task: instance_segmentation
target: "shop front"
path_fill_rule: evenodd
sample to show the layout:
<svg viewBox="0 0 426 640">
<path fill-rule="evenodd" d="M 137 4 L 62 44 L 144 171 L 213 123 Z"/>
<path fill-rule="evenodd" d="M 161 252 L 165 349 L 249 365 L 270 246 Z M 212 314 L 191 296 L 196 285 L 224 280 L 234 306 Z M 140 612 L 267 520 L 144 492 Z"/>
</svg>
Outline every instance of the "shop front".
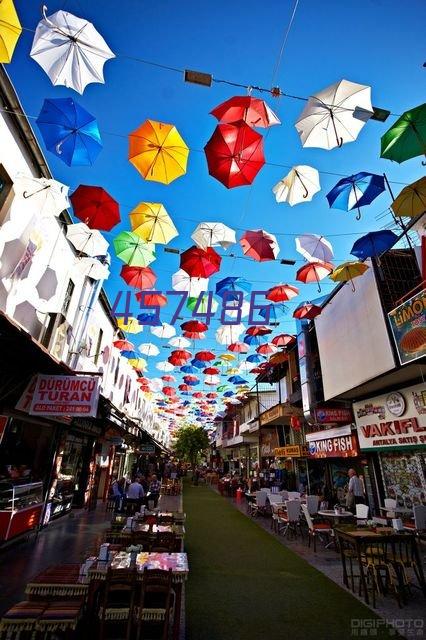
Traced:
<svg viewBox="0 0 426 640">
<path fill-rule="evenodd" d="M 358 402 L 353 405 L 361 451 L 366 452 L 375 464 L 376 472 L 376 488 L 381 505 L 384 498 L 396 499 L 398 507 L 403 511 L 411 511 L 414 505 L 426 505 L 426 481 L 425 476 L 426 454 L 426 384 L 418 384 Z"/>
</svg>

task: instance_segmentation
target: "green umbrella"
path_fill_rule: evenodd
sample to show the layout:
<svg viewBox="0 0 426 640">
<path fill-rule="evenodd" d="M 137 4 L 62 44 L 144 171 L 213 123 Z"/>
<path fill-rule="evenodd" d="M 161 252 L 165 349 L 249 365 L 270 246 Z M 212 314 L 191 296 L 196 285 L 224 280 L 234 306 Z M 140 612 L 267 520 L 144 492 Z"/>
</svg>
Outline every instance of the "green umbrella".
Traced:
<svg viewBox="0 0 426 640">
<path fill-rule="evenodd" d="M 426 154 L 426 102 L 424 104 L 405 112 L 381 138 L 381 157 L 386 158 L 401 163 L 408 159 Z"/>
<path fill-rule="evenodd" d="M 210 313 L 215 313 L 218 308 L 218 302 L 212 297 L 210 309 L 209 306 L 209 295 L 204 294 L 198 306 L 197 313 L 203 314 Z M 199 300 L 199 297 L 189 297 L 187 301 L 186 305 L 190 310 L 194 310 Z"/>
<path fill-rule="evenodd" d="M 113 243 L 117 257 L 130 266 L 141 267 L 145 267 L 155 260 L 155 245 L 144 241 L 136 234 L 133 232 L 123 231 L 114 238 Z"/>
<path fill-rule="evenodd" d="M 217 391 L 220 392 L 225 391 L 229 389 L 230 389 L 229 385 L 221 385 L 217 387 Z"/>
</svg>

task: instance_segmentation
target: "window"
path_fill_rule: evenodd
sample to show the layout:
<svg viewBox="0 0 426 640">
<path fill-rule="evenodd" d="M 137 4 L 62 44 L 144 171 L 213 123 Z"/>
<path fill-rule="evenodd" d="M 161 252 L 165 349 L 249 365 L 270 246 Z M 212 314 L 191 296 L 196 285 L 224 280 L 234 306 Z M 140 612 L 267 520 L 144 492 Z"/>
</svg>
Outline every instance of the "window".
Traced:
<svg viewBox="0 0 426 640">
<path fill-rule="evenodd" d="M 67 312 L 72 298 L 72 297 L 75 287 L 73 280 L 69 280 L 62 307 L 62 312 L 65 316 Z"/>
<path fill-rule="evenodd" d="M 103 337 L 103 330 L 99 329 L 98 337 L 94 359 L 94 364 L 97 365 L 100 353 L 101 353 L 101 349 Z"/>
</svg>

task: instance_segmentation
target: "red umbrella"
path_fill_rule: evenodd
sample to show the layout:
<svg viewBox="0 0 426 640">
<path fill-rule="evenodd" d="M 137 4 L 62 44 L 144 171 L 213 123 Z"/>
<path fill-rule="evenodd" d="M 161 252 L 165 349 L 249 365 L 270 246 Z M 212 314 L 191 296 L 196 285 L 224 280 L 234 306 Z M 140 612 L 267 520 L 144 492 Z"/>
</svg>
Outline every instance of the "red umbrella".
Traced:
<svg viewBox="0 0 426 640">
<path fill-rule="evenodd" d="M 221 258 L 212 247 L 207 247 L 207 249 L 200 248 L 195 245 L 182 253 L 180 259 L 180 267 L 191 277 L 208 278 L 215 273 L 219 271 L 221 262 Z"/>
<path fill-rule="evenodd" d="M 138 379 L 137 377 L 137 382 L 141 384 L 149 384 L 149 379 L 148 379 L 145 377 L 139 377 Z"/>
<path fill-rule="evenodd" d="M 268 355 L 276 353 L 278 349 L 276 346 L 272 344 L 267 343 L 257 347 L 256 350 L 259 354 L 266 355 Z"/>
<path fill-rule="evenodd" d="M 204 394 L 201 392 L 195 392 L 191 395 L 195 398 L 202 398 Z"/>
<path fill-rule="evenodd" d="M 217 397 L 219 395 L 215 392 L 210 392 L 206 394 L 206 397 L 210 399 L 213 399 Z"/>
<path fill-rule="evenodd" d="M 278 347 L 285 347 L 294 342 L 295 340 L 295 336 L 288 334 L 279 334 L 272 339 L 271 343 Z"/>
<path fill-rule="evenodd" d="M 80 185 L 70 197 L 76 217 L 86 223 L 90 228 L 108 231 L 113 227 L 120 222 L 119 204 L 102 188 L 95 186 Z"/>
<path fill-rule="evenodd" d="M 209 351 L 200 351 L 195 354 L 194 358 L 195 360 L 206 361 L 210 361 L 215 359 L 215 354 Z"/>
<path fill-rule="evenodd" d="M 134 345 L 130 342 L 127 340 L 120 339 L 113 342 L 113 346 L 121 350 L 128 351 L 133 351 L 134 349 Z"/>
<path fill-rule="evenodd" d="M 239 242 L 243 249 L 244 254 L 258 261 L 264 261 L 275 260 L 279 252 L 279 247 L 275 237 L 261 229 L 256 230 L 249 230 L 244 233 Z"/>
<path fill-rule="evenodd" d="M 251 326 L 246 330 L 246 334 L 255 336 L 258 335 L 263 336 L 261 335 L 266 335 L 272 332 L 272 329 L 266 326 L 262 325 L 257 325 L 259 326 Z"/>
<path fill-rule="evenodd" d="M 120 272 L 120 275 L 128 285 L 140 289 L 154 289 L 157 277 L 153 270 L 149 267 L 139 267 L 123 265 Z"/>
<path fill-rule="evenodd" d="M 210 113 L 221 122 L 228 123 L 234 123 L 239 120 L 243 120 L 251 127 L 263 127 L 267 128 L 276 124 L 280 124 L 280 121 L 276 115 L 263 100 L 249 96 L 234 96 L 213 109 Z"/>
<path fill-rule="evenodd" d="M 321 313 L 322 309 L 317 305 L 310 303 L 306 302 L 299 306 L 293 313 L 293 317 L 299 319 L 313 319 Z"/>
<path fill-rule="evenodd" d="M 174 388 L 170 386 L 164 386 L 162 390 L 163 394 L 167 396 L 171 397 L 175 395 L 175 388 Z"/>
<path fill-rule="evenodd" d="M 227 124 L 219 124 L 204 148 L 208 165 L 209 173 L 228 188 L 251 184 L 265 162 L 263 147 L 263 137 L 247 125 L 243 120 Z"/>
<path fill-rule="evenodd" d="M 191 381 L 198 382 L 199 380 L 199 379 L 196 375 L 190 374 L 188 374 L 183 377 L 185 378 L 183 378 L 186 383 L 193 382 Z"/>
<path fill-rule="evenodd" d="M 301 267 L 297 272 L 296 279 L 305 283 L 317 282 L 318 286 L 318 292 L 322 291 L 319 282 L 319 281 L 326 277 L 333 271 L 334 267 L 331 263 L 323 262 L 311 262 Z"/>
<path fill-rule="evenodd" d="M 190 385 L 186 384 L 180 384 L 178 387 L 179 390 L 182 391 L 191 391 L 192 387 Z"/>
<path fill-rule="evenodd" d="M 158 293 L 152 293 L 146 292 L 146 293 L 142 291 L 135 294 L 136 298 L 140 304 L 143 299 L 143 306 L 159 306 L 161 307 L 166 305 L 168 300 L 166 296 L 162 294 Z"/>
<path fill-rule="evenodd" d="M 265 298 L 274 302 L 281 302 L 290 300 L 299 294 L 299 290 L 297 287 L 286 284 L 281 284 L 273 287 L 269 289 Z"/>
<path fill-rule="evenodd" d="M 216 367 L 208 367 L 203 370 L 203 374 L 208 375 L 216 375 L 220 373 L 220 369 L 219 369 Z"/>
<path fill-rule="evenodd" d="M 237 353 L 246 353 L 248 352 L 250 347 L 246 344 L 241 342 L 237 342 L 230 344 L 227 348 L 229 351 Z"/>
<path fill-rule="evenodd" d="M 194 320 L 190 320 L 192 321 L 187 321 L 181 324 L 181 327 L 184 331 L 194 333 L 200 333 L 205 331 L 208 329 L 208 325 L 200 321 Z"/>
<path fill-rule="evenodd" d="M 171 375 L 165 375 L 161 377 L 162 380 L 166 382 L 175 382 L 176 380 L 177 379 L 173 376 Z"/>
<path fill-rule="evenodd" d="M 196 340 L 203 340 L 205 337 L 205 333 L 201 332 L 197 332 L 185 331 L 181 334 L 186 338 Z"/>
</svg>

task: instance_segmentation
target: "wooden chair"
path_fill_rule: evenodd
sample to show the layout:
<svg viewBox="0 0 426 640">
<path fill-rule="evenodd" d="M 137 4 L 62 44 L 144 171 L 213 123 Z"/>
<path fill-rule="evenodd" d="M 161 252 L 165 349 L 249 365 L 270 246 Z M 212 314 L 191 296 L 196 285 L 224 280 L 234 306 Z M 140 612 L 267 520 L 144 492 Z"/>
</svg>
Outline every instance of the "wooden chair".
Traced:
<svg viewBox="0 0 426 640">
<path fill-rule="evenodd" d="M 139 603 L 135 610 L 134 618 L 136 623 L 136 640 L 140 640 L 142 636 L 145 637 L 145 633 L 142 633 L 144 627 L 150 625 L 162 625 L 162 633 L 158 637 L 162 640 L 167 640 L 174 615 L 175 594 L 172 588 L 172 570 L 167 571 L 161 570 L 148 570 L 144 569 L 140 593 Z"/>
<path fill-rule="evenodd" d="M 174 533 L 170 532 L 160 532 L 162 533 L 157 533 L 156 537 L 152 544 L 151 548 L 151 552 L 166 553 L 170 553 L 175 551 L 176 545 L 176 537 Z"/>
<path fill-rule="evenodd" d="M 150 551 L 152 542 L 152 535 L 148 532 L 136 532 L 138 531 L 132 533 L 131 538 L 131 545 L 140 545 L 143 547 L 143 551 Z"/>
<path fill-rule="evenodd" d="M 99 621 L 99 630 L 98 639 L 102 640 L 105 638 L 107 624 L 114 623 L 126 623 L 126 640 L 131 640 L 131 625 L 136 586 L 136 578 L 137 574 L 136 569 L 113 569 L 109 567 L 107 573 L 101 602 L 98 613 Z"/>
<path fill-rule="evenodd" d="M 3 614 L 0 623 L 0 637 L 4 637 L 8 639 L 17 638 L 21 638 L 22 632 L 34 632 L 37 621 L 49 603 L 40 601 L 22 601 L 12 606 L 8 611 Z"/>
<path fill-rule="evenodd" d="M 302 503 L 301 508 L 305 517 L 308 527 L 309 536 L 308 541 L 308 545 L 310 548 L 311 539 L 313 540 L 313 544 L 314 552 L 316 552 L 316 538 L 325 535 L 328 537 L 333 536 L 334 534 L 333 530 L 329 523 L 313 522 L 312 518 L 308 510 L 307 505 L 303 504 Z"/>
<path fill-rule="evenodd" d="M 56 638 L 58 633 L 70 634 L 76 630 L 79 623 L 82 619 L 84 611 L 84 599 L 80 599 L 58 600 L 54 600 L 49 603 L 37 620 L 35 626 L 36 630 L 42 633 L 44 638 L 49 634 L 53 634 Z"/>
</svg>

